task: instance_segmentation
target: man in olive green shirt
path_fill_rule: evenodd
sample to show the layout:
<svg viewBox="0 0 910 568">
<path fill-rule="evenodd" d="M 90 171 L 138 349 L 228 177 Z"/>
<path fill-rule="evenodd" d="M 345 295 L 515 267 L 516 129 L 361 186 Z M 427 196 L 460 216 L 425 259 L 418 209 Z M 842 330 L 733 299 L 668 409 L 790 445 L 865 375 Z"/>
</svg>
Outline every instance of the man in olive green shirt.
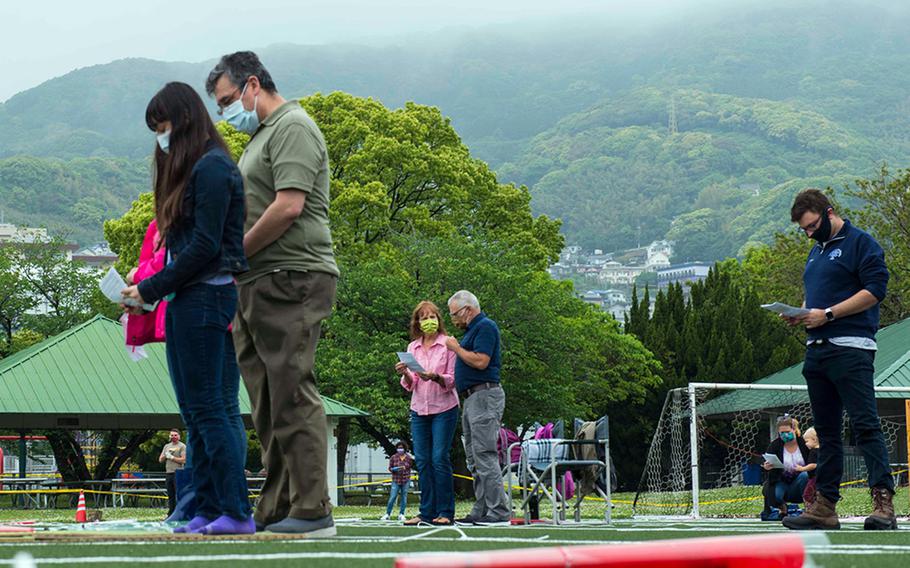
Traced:
<svg viewBox="0 0 910 568">
<path fill-rule="evenodd" d="M 205 86 L 228 123 L 252 136 L 239 162 L 245 185 L 247 208 L 244 247 L 251 270 L 239 276 L 239 305 L 232 332 L 239 365 L 251 400 L 253 421 L 262 444 L 264 467 L 268 472 L 254 516 L 258 530 L 334 537 L 335 531 L 327 485 L 327 424 L 313 369 L 316 347 L 321 331 L 321 321 L 331 314 L 338 274 L 329 225 L 329 165 L 327 148 L 321 131 L 296 100 L 286 101 L 278 92 L 271 77 L 253 52 L 239 52 L 224 56 L 210 74 Z"/>
</svg>

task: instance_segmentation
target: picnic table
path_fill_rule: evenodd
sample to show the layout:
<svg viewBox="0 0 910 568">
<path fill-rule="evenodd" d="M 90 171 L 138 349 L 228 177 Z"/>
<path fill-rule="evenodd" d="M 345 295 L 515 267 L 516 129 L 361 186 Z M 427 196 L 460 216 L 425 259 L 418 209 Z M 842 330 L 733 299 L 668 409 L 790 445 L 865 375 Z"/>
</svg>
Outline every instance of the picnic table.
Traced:
<svg viewBox="0 0 910 568">
<path fill-rule="evenodd" d="M 129 500 L 134 506 L 138 505 L 139 498 L 146 495 L 163 496 L 167 496 L 166 478 L 162 477 L 130 477 L 128 478 L 118 478 L 110 480 L 111 486 L 111 492 L 116 494 L 112 496 L 112 506 L 117 507 L 124 507 Z"/>
<path fill-rule="evenodd" d="M 92 492 L 94 491 L 109 492 L 111 487 L 111 480 L 100 480 L 66 481 L 55 478 L 51 478 L 42 481 L 41 488 L 45 490 L 78 489 L 83 489 L 90 492 L 86 495 L 86 504 L 95 508 L 104 507 L 107 503 L 107 495 Z M 43 508 L 55 508 L 57 504 L 57 498 L 58 494 L 50 493 L 43 493 Z M 78 493 L 70 493 L 66 496 L 69 498 L 70 506 L 75 507 L 78 499 Z"/>
<path fill-rule="evenodd" d="M 45 487 L 41 486 L 48 478 L 4 478 L 0 483 L 4 490 L 15 491 L 35 491 L 35 493 L 24 493 L 11 495 L 11 503 L 12 507 L 20 507 L 24 509 L 35 508 L 35 509 L 42 508 L 42 501 L 46 501 L 46 495 L 37 492 Z"/>
</svg>

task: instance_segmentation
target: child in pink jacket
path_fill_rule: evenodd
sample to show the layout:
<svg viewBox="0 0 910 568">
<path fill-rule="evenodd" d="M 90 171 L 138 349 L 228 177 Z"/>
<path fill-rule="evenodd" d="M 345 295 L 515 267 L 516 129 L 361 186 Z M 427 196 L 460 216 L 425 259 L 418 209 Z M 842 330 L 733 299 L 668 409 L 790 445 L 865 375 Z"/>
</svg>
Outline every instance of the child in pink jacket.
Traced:
<svg viewBox="0 0 910 568">
<path fill-rule="evenodd" d="M 126 344 L 132 346 L 138 346 L 148 343 L 165 341 L 165 327 L 166 301 L 162 300 L 158 304 L 153 312 L 137 315 L 129 315 L 126 325 Z M 158 233 L 156 222 L 153 218 L 147 229 L 141 248 L 137 267 L 130 271 L 127 277 L 128 284 L 136 284 L 162 270 L 166 262 L 166 249 L 158 246 L 160 237 Z"/>
</svg>

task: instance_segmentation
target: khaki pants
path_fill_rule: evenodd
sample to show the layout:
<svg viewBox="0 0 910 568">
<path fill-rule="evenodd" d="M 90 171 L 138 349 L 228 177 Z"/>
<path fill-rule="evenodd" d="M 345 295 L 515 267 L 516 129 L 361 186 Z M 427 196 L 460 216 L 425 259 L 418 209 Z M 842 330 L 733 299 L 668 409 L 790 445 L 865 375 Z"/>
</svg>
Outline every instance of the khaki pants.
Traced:
<svg viewBox="0 0 910 568">
<path fill-rule="evenodd" d="M 327 482 L 327 422 L 314 374 L 315 353 L 321 330 L 321 321 L 330 315 L 335 296 L 337 277 L 326 273 L 314 272 L 280 271 L 263 276 L 239 287 L 239 304 L 233 334 L 240 370 L 252 404 L 252 419 L 262 445 L 263 462 L 267 475 L 254 516 L 258 524 L 271 524 L 289 517 L 301 519 L 321 518 L 331 513 Z"/>
</svg>

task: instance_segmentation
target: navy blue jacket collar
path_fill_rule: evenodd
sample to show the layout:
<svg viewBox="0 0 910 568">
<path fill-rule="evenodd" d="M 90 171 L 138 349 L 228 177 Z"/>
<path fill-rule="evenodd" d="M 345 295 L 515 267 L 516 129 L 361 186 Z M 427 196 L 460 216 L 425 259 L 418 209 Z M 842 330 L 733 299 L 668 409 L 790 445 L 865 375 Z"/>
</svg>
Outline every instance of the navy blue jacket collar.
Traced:
<svg viewBox="0 0 910 568">
<path fill-rule="evenodd" d="M 487 317 L 485 313 L 481 311 L 468 323 L 466 330 L 469 330 L 476 326 L 476 324 Z"/>
</svg>

